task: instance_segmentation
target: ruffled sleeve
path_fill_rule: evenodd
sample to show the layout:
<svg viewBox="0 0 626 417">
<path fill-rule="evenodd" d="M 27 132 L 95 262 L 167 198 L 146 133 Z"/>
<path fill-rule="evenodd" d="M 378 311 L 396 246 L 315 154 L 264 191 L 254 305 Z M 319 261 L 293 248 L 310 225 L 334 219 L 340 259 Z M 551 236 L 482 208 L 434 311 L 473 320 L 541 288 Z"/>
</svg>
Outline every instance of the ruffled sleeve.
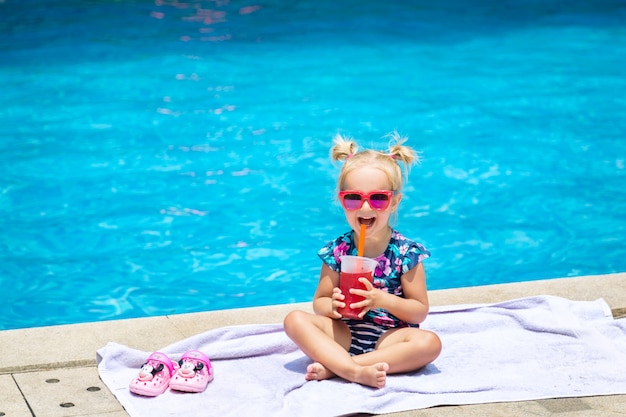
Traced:
<svg viewBox="0 0 626 417">
<path fill-rule="evenodd" d="M 328 243 L 318 251 L 318 255 L 322 261 L 334 271 L 336 272 L 340 272 L 340 257 L 344 255 L 356 255 L 357 248 L 355 246 L 353 242 L 353 232 L 351 231 L 346 233 L 334 240 Z"/>
</svg>

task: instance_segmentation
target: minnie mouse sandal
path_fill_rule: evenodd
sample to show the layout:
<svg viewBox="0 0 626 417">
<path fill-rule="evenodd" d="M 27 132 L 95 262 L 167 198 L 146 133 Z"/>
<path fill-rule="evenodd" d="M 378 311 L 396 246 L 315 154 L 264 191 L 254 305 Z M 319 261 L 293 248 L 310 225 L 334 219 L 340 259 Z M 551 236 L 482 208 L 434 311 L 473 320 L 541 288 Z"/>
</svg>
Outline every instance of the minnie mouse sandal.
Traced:
<svg viewBox="0 0 626 417">
<path fill-rule="evenodd" d="M 139 395 L 153 397 L 160 395 L 168 388 L 171 378 L 177 367 L 166 355 L 160 352 L 154 352 L 149 357 L 146 362 L 142 365 L 138 374 L 130 383 L 129 388 L 131 392 Z"/>
<path fill-rule="evenodd" d="M 180 367 L 172 378 L 169 385 L 171 389 L 179 391 L 196 393 L 204 391 L 209 383 L 214 378 L 212 365 L 208 357 L 200 351 L 194 350 L 185 352 L 178 363 Z"/>
</svg>

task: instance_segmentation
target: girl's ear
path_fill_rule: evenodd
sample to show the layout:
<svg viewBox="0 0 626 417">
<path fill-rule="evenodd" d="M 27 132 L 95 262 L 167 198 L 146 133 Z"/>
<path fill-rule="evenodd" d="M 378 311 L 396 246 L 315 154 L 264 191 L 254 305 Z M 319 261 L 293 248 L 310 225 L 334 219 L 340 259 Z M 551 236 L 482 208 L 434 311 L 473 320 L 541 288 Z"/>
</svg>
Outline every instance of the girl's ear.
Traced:
<svg viewBox="0 0 626 417">
<path fill-rule="evenodd" d="M 395 212 L 397 209 L 400 202 L 402 198 L 402 194 L 401 192 L 397 192 L 392 198 L 391 205 L 390 207 L 392 212 Z"/>
</svg>

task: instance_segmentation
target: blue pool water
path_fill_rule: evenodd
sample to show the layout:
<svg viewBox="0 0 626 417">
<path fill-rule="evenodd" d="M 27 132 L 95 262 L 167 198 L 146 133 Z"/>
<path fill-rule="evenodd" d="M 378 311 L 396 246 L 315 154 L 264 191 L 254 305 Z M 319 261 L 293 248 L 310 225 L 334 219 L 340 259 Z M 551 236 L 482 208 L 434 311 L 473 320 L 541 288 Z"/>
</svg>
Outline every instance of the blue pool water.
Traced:
<svg viewBox="0 0 626 417">
<path fill-rule="evenodd" d="M 319 273 L 318 248 L 347 229 L 333 194 L 337 170 L 327 156 L 335 132 L 353 135 L 365 146 L 384 148 L 383 134 L 398 128 L 423 155 L 423 163 L 411 171 L 396 228 L 427 246 L 434 256 L 426 262 L 429 289 L 437 289 L 626 271 L 626 118 L 626 5 L 625 1 L 499 0 L 388 2 L 355 0 L 279 1 L 164 1 L 6 0 L 0 3 L 0 228 L 0 329 L 7 329 L 306 301 L 312 297 Z"/>
</svg>

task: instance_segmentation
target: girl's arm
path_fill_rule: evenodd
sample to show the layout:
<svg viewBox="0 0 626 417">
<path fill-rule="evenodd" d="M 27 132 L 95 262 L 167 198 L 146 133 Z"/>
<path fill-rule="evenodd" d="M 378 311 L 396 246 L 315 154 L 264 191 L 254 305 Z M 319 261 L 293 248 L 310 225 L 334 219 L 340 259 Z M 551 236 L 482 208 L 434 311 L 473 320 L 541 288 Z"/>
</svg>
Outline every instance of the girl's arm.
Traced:
<svg viewBox="0 0 626 417">
<path fill-rule="evenodd" d="M 405 298 L 400 297 L 377 289 L 371 288 L 371 283 L 368 287 L 368 291 L 370 300 L 368 304 L 369 309 L 376 308 L 381 308 L 388 311 L 399 319 L 412 324 L 418 324 L 422 322 L 426 319 L 429 308 L 424 268 L 421 262 L 413 268 L 402 275 L 401 280 Z M 367 304 L 367 299 L 363 304 Z"/>
<path fill-rule="evenodd" d="M 338 288 L 339 284 L 339 273 L 334 271 L 327 265 L 323 263 L 318 284 L 313 301 L 313 309 L 316 314 L 333 318 L 339 318 L 342 316 L 337 312 L 337 308 L 343 305 L 343 301 L 344 297 Z"/>
</svg>

